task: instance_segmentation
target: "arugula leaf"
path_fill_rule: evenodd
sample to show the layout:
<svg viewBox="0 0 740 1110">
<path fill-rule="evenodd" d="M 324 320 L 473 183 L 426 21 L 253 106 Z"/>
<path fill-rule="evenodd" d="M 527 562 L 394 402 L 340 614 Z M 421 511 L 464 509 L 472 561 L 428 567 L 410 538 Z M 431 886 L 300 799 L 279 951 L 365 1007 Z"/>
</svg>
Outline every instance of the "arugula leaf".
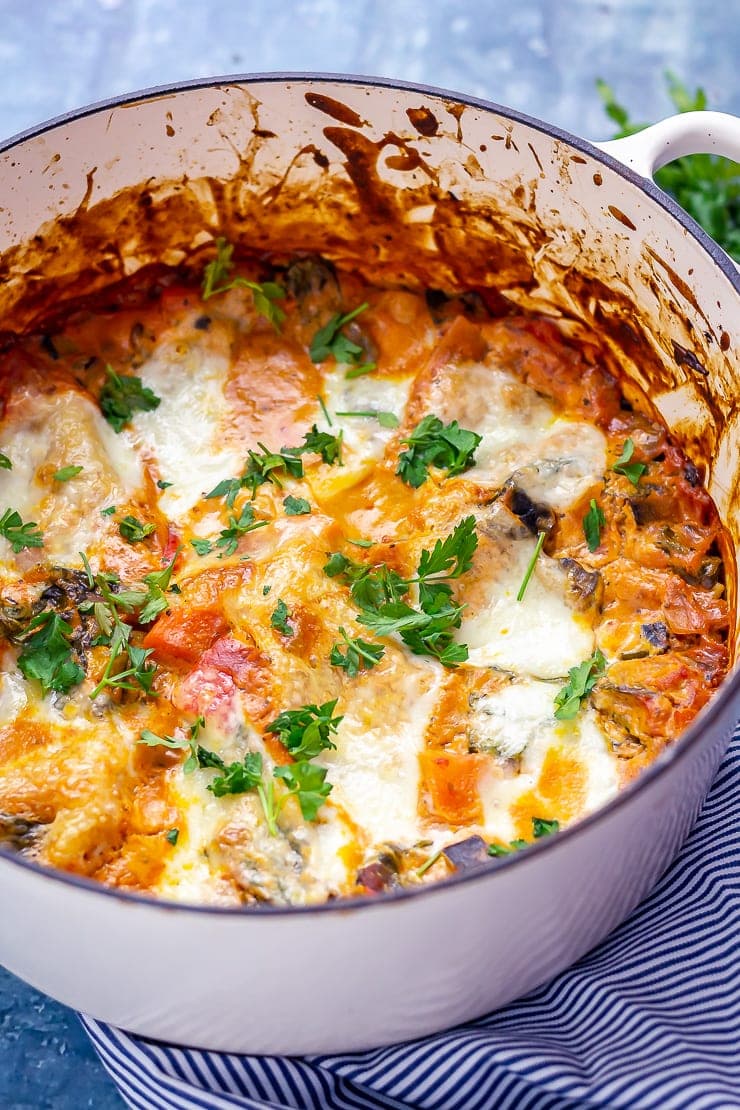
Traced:
<svg viewBox="0 0 740 1110">
<path fill-rule="evenodd" d="M 65 482 L 76 476 L 83 471 L 83 467 L 79 465 L 70 465 L 60 469 L 54 473 L 53 478 L 54 481 Z"/>
<path fill-rule="evenodd" d="M 121 535 L 131 544 L 141 542 L 149 535 L 155 532 L 156 528 L 155 524 L 147 523 L 143 524 L 136 518 L 130 515 L 123 518 L 119 523 L 119 530 Z"/>
<path fill-rule="evenodd" d="M 476 450 L 483 438 L 478 434 L 460 427 L 456 420 L 445 426 L 437 416 L 427 415 L 419 423 L 409 437 L 400 441 L 411 449 L 400 453 L 396 472 L 404 482 L 414 488 L 421 486 L 427 478 L 430 465 L 447 471 L 449 476 L 459 474 L 474 465 Z"/>
<path fill-rule="evenodd" d="M 345 670 L 349 678 L 356 677 L 361 669 L 370 669 L 376 665 L 384 655 L 385 650 L 382 645 L 374 645 L 359 638 L 350 638 L 343 627 L 339 627 L 339 632 L 346 646 L 346 652 L 342 654 L 341 645 L 335 643 L 332 647 L 330 655 L 330 663 Z"/>
<path fill-rule="evenodd" d="M 527 567 L 517 595 L 517 602 L 521 602 L 525 595 L 526 590 L 534 570 L 537 561 L 541 552 L 546 534 L 543 530 L 538 533 L 537 542 L 532 556 Z"/>
<path fill-rule="evenodd" d="M 270 322 L 278 332 L 285 317 L 285 312 L 276 302 L 285 298 L 285 290 L 278 284 L 270 281 L 257 283 L 240 276 L 230 278 L 230 273 L 234 266 L 232 261 L 233 245 L 228 243 L 225 238 L 219 237 L 216 241 L 216 257 L 205 268 L 202 286 L 202 297 L 204 301 L 215 295 L 225 292 L 235 287 L 244 287 L 251 290 L 256 311 Z"/>
<path fill-rule="evenodd" d="M 631 462 L 634 452 L 634 444 L 632 438 L 627 438 L 624 444 L 619 459 L 612 465 L 612 470 L 625 476 L 634 486 L 638 485 L 640 478 L 648 469 L 647 465 L 639 462 Z"/>
<path fill-rule="evenodd" d="M 283 501 L 284 512 L 288 516 L 305 515 L 311 513 L 311 506 L 308 500 L 288 495 Z"/>
<path fill-rule="evenodd" d="M 140 377 L 129 375 L 119 375 L 114 372 L 111 366 L 107 364 L 106 369 L 109 378 L 104 385 L 99 396 L 99 402 L 102 414 L 117 433 L 130 421 L 135 411 L 152 411 L 160 405 L 161 399 L 150 389 L 144 386 Z"/>
<path fill-rule="evenodd" d="M 290 754 L 295 758 L 312 759 L 322 751 L 336 747 L 330 736 L 336 731 L 343 718 L 333 716 L 337 703 L 336 699 L 320 706 L 308 704 L 297 709 L 284 711 L 265 728 L 266 732 L 275 734 Z"/>
<path fill-rule="evenodd" d="M 351 411 L 336 412 L 336 416 L 341 417 L 347 417 L 377 419 L 378 423 L 384 428 L 391 429 L 398 427 L 399 421 L 395 414 L 389 411 L 367 410 Z"/>
<path fill-rule="evenodd" d="M 274 768 L 274 777 L 281 780 L 287 788 L 288 796 L 295 796 L 298 801 L 304 820 L 315 821 L 319 811 L 332 789 L 331 784 L 325 782 L 327 770 L 306 761 L 300 761 L 295 763 Z"/>
<path fill-rule="evenodd" d="M 323 461 L 330 465 L 337 463 L 342 466 L 342 444 L 343 436 L 341 431 L 335 436 L 326 432 L 319 432 L 315 423 L 309 432 L 305 434 L 303 446 L 293 449 L 295 454 L 314 453 L 319 454 Z"/>
<path fill-rule="evenodd" d="M 5 469 L 9 470 L 12 469 L 12 462 L 8 456 L 0 452 L 0 469 Z"/>
<path fill-rule="evenodd" d="M 285 636 L 290 637 L 294 636 L 294 631 L 288 622 L 290 614 L 286 603 L 280 598 L 277 603 L 276 607 L 271 616 L 271 626 Z"/>
<path fill-rule="evenodd" d="M 15 510 L 7 508 L 0 519 L 0 535 L 7 539 L 11 544 L 13 552 L 17 554 L 26 549 L 42 547 L 44 542 L 43 535 L 34 522 L 24 523 L 19 513 Z"/>
<path fill-rule="evenodd" d="M 554 716 L 560 720 L 569 720 L 575 718 L 584 701 L 605 671 L 606 661 L 601 651 L 597 648 L 592 657 L 575 667 L 569 669 L 569 682 L 560 690 L 555 699 L 556 710 Z"/>
<path fill-rule="evenodd" d="M 740 261 L 740 163 L 707 154 L 697 154 L 683 157 L 658 170 L 655 176 L 656 184 L 674 196 L 678 202 L 736 261 Z M 636 133 L 647 125 L 632 123 L 626 109 L 616 101 L 613 90 L 600 79 L 596 84 L 607 114 L 618 126 L 616 138 Z M 692 95 L 673 73 L 666 72 L 665 77 L 671 99 L 679 112 L 703 110 L 707 107 L 707 97 L 700 87 Z"/>
<path fill-rule="evenodd" d="M 606 525 L 606 519 L 603 512 L 594 499 L 590 499 L 590 507 L 583 519 L 583 529 L 588 548 L 591 552 L 595 552 L 600 545 L 601 541 L 601 529 Z"/>
<path fill-rule="evenodd" d="M 23 635 L 23 647 L 18 659 L 18 666 L 26 679 L 37 679 L 41 684 L 43 695 L 52 690 L 65 693 L 83 681 L 86 672 L 74 661 L 70 639 L 73 629 L 58 613 L 46 612 L 35 617 L 28 625 Z"/>
</svg>

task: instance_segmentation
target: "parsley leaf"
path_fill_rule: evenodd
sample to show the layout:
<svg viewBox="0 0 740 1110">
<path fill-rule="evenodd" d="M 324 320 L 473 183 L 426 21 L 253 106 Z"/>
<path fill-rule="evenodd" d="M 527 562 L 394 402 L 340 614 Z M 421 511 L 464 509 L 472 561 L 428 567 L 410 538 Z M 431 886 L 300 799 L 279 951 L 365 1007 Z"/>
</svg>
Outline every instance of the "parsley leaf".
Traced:
<svg viewBox="0 0 740 1110">
<path fill-rule="evenodd" d="M 188 739 L 169 736 L 161 736 L 148 729 L 143 729 L 137 743 L 149 747 L 163 747 L 174 750 L 190 749 L 190 742 Z"/>
<path fill-rule="evenodd" d="M 192 538 L 189 542 L 199 556 L 204 556 L 208 554 L 212 551 L 213 544 L 211 540 L 204 538 Z"/>
<path fill-rule="evenodd" d="M 73 659 L 70 639 L 72 626 L 56 613 L 46 612 L 40 614 L 31 621 L 24 632 L 23 647 L 18 659 L 18 666 L 26 679 L 37 679 L 41 684 L 44 695 L 51 690 L 65 693 L 84 680 L 85 672 Z"/>
<path fill-rule="evenodd" d="M 619 459 L 612 465 L 612 470 L 625 476 L 634 486 L 638 485 L 640 478 L 648 469 L 646 464 L 635 462 L 630 462 L 634 453 L 634 444 L 632 438 L 627 438 L 624 444 Z"/>
<path fill-rule="evenodd" d="M 173 846 L 177 844 L 179 837 L 179 829 L 176 827 L 169 829 L 165 835 L 165 839 Z"/>
<path fill-rule="evenodd" d="M 216 541 L 216 546 L 222 549 L 219 558 L 231 556 L 236 552 L 239 539 L 250 532 L 266 526 L 270 522 L 266 520 L 254 521 L 254 506 L 250 503 L 245 503 L 238 518 L 233 515 L 229 515 L 229 527 L 222 530 L 219 537 Z"/>
<path fill-rule="evenodd" d="M 247 752 L 242 762 L 235 762 L 223 767 L 223 774 L 218 776 L 208 785 L 208 789 L 218 798 L 229 794 L 238 794 L 247 792 L 261 785 L 262 779 L 262 755 L 257 752 Z"/>
<path fill-rule="evenodd" d="M 535 840 L 558 832 L 560 828 L 559 821 L 555 819 L 550 820 L 537 817 L 532 817 L 533 833 Z"/>
<path fill-rule="evenodd" d="M 560 720 L 569 720 L 575 718 L 583 702 L 594 687 L 606 668 L 606 659 L 598 648 L 592 657 L 575 667 L 569 670 L 569 683 L 560 690 L 555 699 L 556 710 L 554 716 Z"/>
<path fill-rule="evenodd" d="M 119 530 L 121 535 L 131 544 L 141 542 L 149 535 L 155 532 L 156 526 L 151 523 L 142 524 L 137 518 L 129 515 L 123 518 L 119 523 Z"/>
<path fill-rule="evenodd" d="M 34 522 L 24 523 L 19 513 L 15 510 L 7 508 L 0 519 L 0 535 L 7 539 L 11 544 L 13 552 L 17 554 L 26 549 L 43 547 L 43 535 Z"/>
<path fill-rule="evenodd" d="M 331 316 L 330 320 L 316 332 L 312 340 L 309 353 L 311 360 L 315 363 L 323 362 L 332 355 L 339 364 L 352 365 L 358 364 L 363 353 L 362 347 L 354 343 L 341 333 L 341 329 L 363 312 L 370 306 L 365 302 L 355 309 L 344 315 L 338 313 Z"/>
<path fill-rule="evenodd" d="M 543 530 L 538 533 L 537 542 L 532 556 L 527 567 L 517 595 L 517 601 L 521 602 L 525 595 L 526 590 L 534 570 L 537 561 L 541 552 L 546 534 Z"/>
<path fill-rule="evenodd" d="M 475 452 L 482 439 L 477 433 L 461 428 L 455 420 L 446 426 L 435 415 L 427 415 L 419 423 L 409 437 L 400 441 L 409 446 L 410 450 L 400 453 L 396 472 L 404 482 L 414 488 L 421 486 L 427 478 L 430 465 L 447 471 L 449 476 L 458 475 L 475 464 Z"/>
<path fill-rule="evenodd" d="M 583 519 L 583 529 L 589 551 L 595 552 L 601 544 L 601 531 L 606 523 L 605 515 L 594 499 L 590 499 L 590 507 Z"/>
<path fill-rule="evenodd" d="M 275 734 L 290 754 L 295 758 L 312 759 L 322 751 L 336 747 L 330 736 L 336 731 L 343 718 L 333 716 L 337 703 L 336 699 L 320 706 L 308 704 L 297 709 L 284 711 L 266 727 L 265 731 Z"/>
<path fill-rule="evenodd" d="M 287 788 L 288 796 L 295 796 L 298 802 L 304 819 L 315 822 L 319 811 L 332 789 L 331 784 L 324 782 L 328 771 L 307 761 L 300 761 L 295 763 L 274 768 L 274 777 L 281 780 Z"/>
<path fill-rule="evenodd" d="M 288 495 L 283 501 L 284 512 L 288 516 L 305 515 L 311 513 L 311 506 L 308 500 Z"/>
<path fill-rule="evenodd" d="M 112 516 L 116 511 L 116 505 L 112 505 L 100 510 L 101 515 L 106 516 Z"/>
<path fill-rule="evenodd" d="M 381 426 L 388 429 L 392 429 L 398 427 L 399 421 L 395 414 L 389 411 L 367 410 L 359 411 L 344 411 L 335 413 L 339 417 L 347 417 L 376 419 Z"/>
<path fill-rule="evenodd" d="M 12 462 L 8 456 L 0 452 L 0 469 L 5 469 L 9 470 L 12 469 Z"/>
<path fill-rule="evenodd" d="M 343 436 L 341 431 L 335 436 L 326 432 L 319 432 L 315 423 L 309 432 L 305 434 L 303 445 L 292 450 L 297 454 L 312 453 L 319 454 L 323 461 L 330 465 L 337 463 L 342 466 L 342 442 Z"/>
<path fill-rule="evenodd" d="M 216 257 L 205 268 L 202 286 L 202 297 L 204 301 L 215 295 L 225 292 L 235 287 L 243 287 L 251 290 L 256 311 L 270 322 L 278 332 L 286 313 L 276 302 L 285 298 L 285 290 L 277 283 L 268 281 L 261 283 L 254 282 L 240 276 L 229 278 L 234 265 L 232 258 L 234 247 L 222 237 L 216 239 Z"/>
<path fill-rule="evenodd" d="M 54 481 L 65 482 L 76 476 L 83 471 L 83 467 L 79 465 L 70 465 L 60 469 L 54 473 L 53 478 Z"/>
<path fill-rule="evenodd" d="M 157 487 L 161 490 L 165 490 L 172 487 L 174 483 L 159 479 L 156 483 Z"/>
<path fill-rule="evenodd" d="M 288 638 L 294 636 L 294 631 L 288 622 L 290 614 L 286 603 L 281 599 L 279 599 L 275 609 L 272 614 L 270 622 L 272 627 Z"/>
<path fill-rule="evenodd" d="M 359 638 L 350 638 L 343 627 L 339 627 L 339 632 L 346 646 L 346 652 L 342 654 L 341 645 L 335 643 L 332 647 L 330 655 L 330 663 L 345 670 L 349 678 L 356 677 L 360 670 L 370 669 L 376 665 L 384 655 L 385 650 L 383 646 L 372 644 Z"/>
<path fill-rule="evenodd" d="M 503 857 L 530 846 L 530 842 L 522 839 L 515 839 L 507 845 L 491 843 L 488 847 L 488 855 L 495 857 Z M 550 820 L 534 817 L 532 821 L 533 837 L 537 839 L 554 834 L 559 831 L 559 823 L 556 819 Z"/>
<path fill-rule="evenodd" d="M 99 401 L 102 414 L 117 433 L 130 421 L 135 411 L 152 411 L 160 405 L 161 399 L 150 389 L 144 386 L 140 377 L 129 375 L 117 375 L 109 365 L 105 368 L 109 376 L 99 395 Z"/>
</svg>

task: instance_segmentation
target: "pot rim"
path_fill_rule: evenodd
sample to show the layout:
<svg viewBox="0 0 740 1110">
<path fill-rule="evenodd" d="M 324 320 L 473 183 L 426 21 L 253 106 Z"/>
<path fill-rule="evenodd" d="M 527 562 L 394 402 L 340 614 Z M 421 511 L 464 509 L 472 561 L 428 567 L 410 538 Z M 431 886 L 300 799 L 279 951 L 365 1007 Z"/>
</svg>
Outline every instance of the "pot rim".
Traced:
<svg viewBox="0 0 740 1110">
<path fill-rule="evenodd" d="M 464 883 L 487 881 L 506 868 L 526 863 L 559 846 L 563 846 L 649 789 L 654 780 L 670 767 L 678 763 L 704 739 L 704 732 L 714 726 L 734 699 L 740 712 L 740 667 L 735 666 L 700 713 L 678 739 L 610 801 L 568 828 L 533 842 L 527 850 L 495 859 L 428 885 L 391 891 L 373 898 L 344 899 L 305 906 L 218 906 L 175 902 L 111 887 L 84 877 L 39 864 L 0 847 L 0 862 L 6 861 L 45 878 L 92 893 L 168 913 L 183 912 L 232 918 L 316 915 L 339 911 L 345 915 L 387 908 L 407 899 L 443 894 Z M 740 296 L 740 271 L 730 257 L 676 201 L 655 184 L 589 141 L 524 113 L 469 94 L 453 92 L 439 87 L 376 76 L 314 72 L 275 72 L 215 76 L 181 81 L 103 99 L 59 115 L 0 141 L 0 154 L 65 125 L 108 110 L 187 91 L 241 84 L 309 83 L 322 82 L 406 91 L 456 102 L 510 119 L 560 140 L 611 169 L 647 194 L 698 242 Z"/>
</svg>

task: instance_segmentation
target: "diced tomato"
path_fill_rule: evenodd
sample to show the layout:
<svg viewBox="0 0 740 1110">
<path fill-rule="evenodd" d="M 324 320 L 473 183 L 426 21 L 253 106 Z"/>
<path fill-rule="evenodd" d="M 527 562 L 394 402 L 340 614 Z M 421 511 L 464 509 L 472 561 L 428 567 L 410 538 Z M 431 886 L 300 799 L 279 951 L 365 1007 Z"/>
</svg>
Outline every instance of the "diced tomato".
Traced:
<svg viewBox="0 0 740 1110">
<path fill-rule="evenodd" d="M 485 758 L 474 754 L 462 754 L 440 749 L 428 749 L 419 754 L 422 783 L 421 804 L 425 815 L 455 826 L 482 823 L 483 811 L 478 789 L 478 780 Z"/>
</svg>

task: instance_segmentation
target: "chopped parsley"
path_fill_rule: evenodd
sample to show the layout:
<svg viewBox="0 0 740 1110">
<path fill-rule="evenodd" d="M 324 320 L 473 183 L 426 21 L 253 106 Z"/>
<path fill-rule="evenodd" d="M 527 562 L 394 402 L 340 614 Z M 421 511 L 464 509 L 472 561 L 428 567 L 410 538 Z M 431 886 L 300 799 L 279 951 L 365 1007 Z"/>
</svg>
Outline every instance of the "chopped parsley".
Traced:
<svg viewBox="0 0 740 1110">
<path fill-rule="evenodd" d="M 521 602 L 525 595 L 526 590 L 534 570 L 537 561 L 541 552 L 546 535 L 544 531 L 539 532 L 534 551 L 526 570 L 517 595 L 517 601 Z"/>
<path fill-rule="evenodd" d="M 248 501 L 242 508 L 238 517 L 230 514 L 228 520 L 229 526 L 221 531 L 219 537 L 214 540 L 195 538 L 190 540 L 191 545 L 200 556 L 208 555 L 215 548 L 220 548 L 219 558 L 229 557 L 236 552 L 240 538 L 250 532 L 266 526 L 270 521 L 254 519 L 254 506 Z"/>
<path fill-rule="evenodd" d="M 160 405 L 161 399 L 150 389 L 144 386 L 140 377 L 129 375 L 117 375 L 109 364 L 106 368 L 108 379 L 104 385 L 99 396 L 99 401 L 102 414 L 117 433 L 130 421 L 135 411 L 152 411 Z"/>
<path fill-rule="evenodd" d="M 308 500 L 288 495 L 283 501 L 284 512 L 288 516 L 305 515 L 311 513 L 311 506 Z"/>
<path fill-rule="evenodd" d="M 43 547 L 43 535 L 35 522 L 28 522 L 24 523 L 19 513 L 15 510 L 7 508 L 0 519 L 0 535 L 9 541 L 15 555 L 26 549 Z"/>
<path fill-rule="evenodd" d="M 400 454 L 396 472 L 404 482 L 414 488 L 421 486 L 427 479 L 429 468 L 433 466 L 447 471 L 448 476 L 460 474 L 474 465 L 476 450 L 483 438 L 478 434 L 460 427 L 456 420 L 446 425 L 435 415 L 427 415 L 419 423 L 409 437 L 400 441 L 410 448 Z"/>
<path fill-rule="evenodd" d="M 52 690 L 65 693 L 84 680 L 85 672 L 74 660 L 70 639 L 73 629 L 58 613 L 44 612 L 32 619 L 23 635 L 23 647 L 18 659 L 18 666 L 25 678 L 39 680 L 44 694 Z"/>
<path fill-rule="evenodd" d="M 274 771 L 274 777 L 282 782 L 288 790 L 279 803 L 281 808 L 289 796 L 295 796 L 305 821 L 315 821 L 321 808 L 332 789 L 332 785 L 326 782 L 327 770 L 310 762 L 304 760 L 292 764 L 276 767 Z"/>
<path fill-rule="evenodd" d="M 597 504 L 595 499 L 591 499 L 589 509 L 583 520 L 583 529 L 589 551 L 595 552 L 601 544 L 601 530 L 606 524 L 606 519 L 604 513 Z"/>
<path fill-rule="evenodd" d="M 142 523 L 136 518 L 130 515 L 123 518 L 119 523 L 119 530 L 122 537 L 132 544 L 144 541 L 146 537 L 155 532 L 156 526 L 151 523 Z"/>
<path fill-rule="evenodd" d="M 305 434 L 303 446 L 293 449 L 296 454 L 313 453 L 320 455 L 322 461 L 330 465 L 336 463 L 342 466 L 342 431 L 336 436 L 326 432 L 320 432 L 315 423 L 309 432 Z"/>
<path fill-rule="evenodd" d="M 569 681 L 557 694 L 555 700 L 555 717 L 560 720 L 569 720 L 575 718 L 581 708 L 584 701 L 605 671 L 606 659 L 598 648 L 592 657 L 575 667 L 569 670 Z"/>
<path fill-rule="evenodd" d="M 339 417 L 346 417 L 376 419 L 381 426 L 388 429 L 392 429 L 398 427 L 399 421 L 395 414 L 389 411 L 367 410 L 362 410 L 358 411 L 345 411 L 335 413 Z"/>
<path fill-rule="evenodd" d="M 246 466 L 241 477 L 225 479 L 205 495 L 206 499 L 224 498 L 228 507 L 232 508 L 241 489 L 249 489 L 254 497 L 258 486 L 270 482 L 281 488 L 285 477 L 303 478 L 303 465 L 298 453 L 290 449 L 284 448 L 279 452 L 270 452 L 263 443 L 258 443 L 259 453 L 250 449 Z"/>
<path fill-rule="evenodd" d="M 612 466 L 612 470 L 625 476 L 635 486 L 637 486 L 641 477 L 648 469 L 646 464 L 635 462 L 631 462 L 634 452 L 634 444 L 632 438 L 627 438 L 624 443 L 620 456 Z"/>
<path fill-rule="evenodd" d="M 285 299 L 285 290 L 279 284 L 269 281 L 257 283 L 240 276 L 231 278 L 230 274 L 234 267 L 232 259 L 234 247 L 222 237 L 216 239 L 216 256 L 205 268 L 202 286 L 202 297 L 204 301 L 215 295 L 221 294 L 235 287 L 243 287 L 249 289 L 252 293 L 255 310 L 272 324 L 277 332 L 285 317 L 285 312 L 276 302 Z"/>
<path fill-rule="evenodd" d="M 289 637 L 293 636 L 294 631 L 288 622 L 290 615 L 287 605 L 282 599 L 279 599 L 270 619 L 271 626 L 278 631 L 284 636 Z"/>
<path fill-rule="evenodd" d="M 348 338 L 342 331 L 344 327 L 370 306 L 365 302 L 347 314 L 334 314 L 326 324 L 316 332 L 312 340 L 309 352 L 311 360 L 315 363 L 322 362 L 333 356 L 338 364 L 351 367 L 346 374 L 346 378 L 354 378 L 370 372 L 376 368 L 376 363 L 372 362 L 362 363 L 363 348 Z"/>
<path fill-rule="evenodd" d="M 156 483 L 157 487 L 161 490 L 165 490 L 172 487 L 174 483 L 159 479 Z"/>
<path fill-rule="evenodd" d="M 112 516 L 116 511 L 116 505 L 112 505 L 100 510 L 102 516 Z"/>
<path fill-rule="evenodd" d="M 475 519 L 472 515 L 463 519 L 445 540 L 438 540 L 431 551 L 422 551 L 415 578 L 405 579 L 386 565 L 372 566 L 354 561 L 340 553 L 333 553 L 323 568 L 328 577 L 340 577 L 349 586 L 352 599 L 360 610 L 357 621 L 383 638 L 396 632 L 414 654 L 435 657 L 446 667 L 454 667 L 468 659 L 468 646 L 454 642 L 454 630 L 460 628 L 463 608 L 454 602 L 450 582 L 470 569 L 477 542 Z M 412 584 L 418 586 L 419 606 L 413 606 L 406 600 Z"/>
<path fill-rule="evenodd" d="M 370 643 L 359 638 L 350 638 L 343 627 L 339 627 L 339 632 L 347 648 L 342 655 L 342 644 L 333 644 L 330 655 L 330 663 L 335 666 L 344 669 L 350 678 L 356 677 L 361 669 L 370 669 L 376 665 L 383 656 L 385 650 L 382 645 Z"/>
<path fill-rule="evenodd" d="M 170 845 L 174 846 L 177 844 L 179 837 L 179 829 L 176 827 L 169 829 L 165 836 L 165 838 Z"/>
<path fill-rule="evenodd" d="M 9 457 L 3 453 L 0 452 L 0 469 L 6 469 L 8 470 L 12 469 L 12 463 Z"/>
<path fill-rule="evenodd" d="M 59 482 L 66 482 L 80 474 L 84 468 L 79 465 L 70 465 L 60 469 L 54 473 L 53 480 Z"/>
<path fill-rule="evenodd" d="M 557 833 L 560 827 L 559 822 L 555 819 L 550 820 L 537 817 L 532 817 L 533 838 L 537 839 Z M 506 856 L 529 846 L 531 842 L 521 839 L 515 839 L 507 845 L 495 844 L 488 844 L 488 855 L 495 857 L 501 857 Z"/>
<path fill-rule="evenodd" d="M 308 704 L 297 709 L 283 711 L 266 727 L 265 731 L 276 735 L 288 752 L 296 759 L 310 760 L 322 751 L 336 747 L 331 738 L 336 731 L 343 718 L 333 716 L 337 703 L 336 699 L 320 706 Z"/>
</svg>

